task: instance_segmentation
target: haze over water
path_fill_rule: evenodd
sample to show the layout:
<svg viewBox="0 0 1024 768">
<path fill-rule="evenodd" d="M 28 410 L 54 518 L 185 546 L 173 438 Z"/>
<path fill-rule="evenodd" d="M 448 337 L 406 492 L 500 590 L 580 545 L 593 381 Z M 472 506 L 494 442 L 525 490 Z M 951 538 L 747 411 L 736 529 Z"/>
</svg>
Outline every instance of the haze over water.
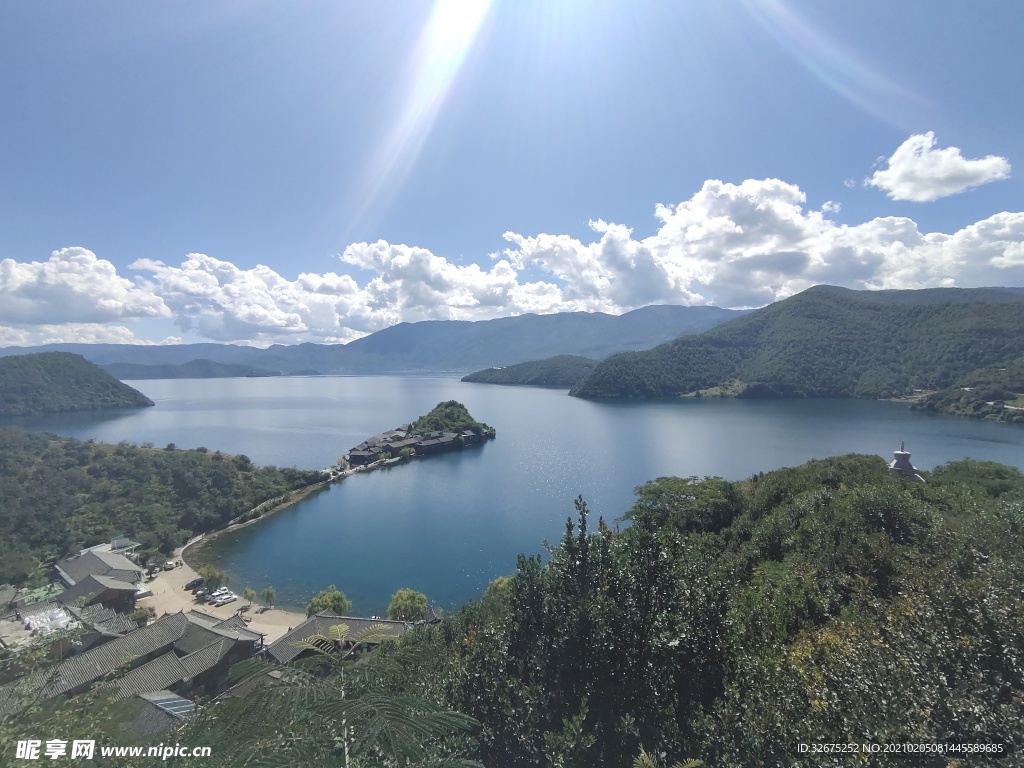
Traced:
<svg viewBox="0 0 1024 768">
<path fill-rule="evenodd" d="M 497 428 L 498 438 L 479 448 L 418 460 L 347 480 L 263 522 L 220 538 L 206 552 L 231 575 L 232 588 L 276 586 L 280 605 L 303 606 L 314 593 L 332 582 L 347 593 L 359 614 L 382 613 L 396 588 L 410 587 L 426 593 L 433 603 L 450 609 L 479 595 L 492 578 L 515 571 L 516 555 L 543 553 L 543 540 L 558 542 L 577 495 L 583 495 L 593 513 L 610 521 L 629 510 L 635 486 L 661 475 L 717 475 L 733 480 L 811 459 L 854 452 L 889 458 L 902 439 L 921 470 L 964 457 L 1024 465 L 1024 430 L 1017 426 L 922 415 L 896 403 L 848 400 L 797 400 L 763 401 L 702 399 L 634 402 L 595 402 L 566 397 L 564 390 L 473 385 L 443 376 L 380 376 L 146 381 L 130 383 L 156 401 L 157 407 L 118 414 L 74 414 L 5 421 L 86 439 L 197 447 L 247 454 L 256 463 L 307 468 L 325 468 L 362 439 L 416 418 L 443 400 L 459 399 L 476 418 Z"/>
</svg>

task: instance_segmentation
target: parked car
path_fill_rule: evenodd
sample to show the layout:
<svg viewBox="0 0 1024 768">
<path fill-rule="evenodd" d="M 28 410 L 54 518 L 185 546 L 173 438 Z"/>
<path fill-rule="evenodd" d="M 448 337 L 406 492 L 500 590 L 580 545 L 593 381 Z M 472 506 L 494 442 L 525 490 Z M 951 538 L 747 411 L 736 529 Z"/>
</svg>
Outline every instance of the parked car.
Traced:
<svg viewBox="0 0 1024 768">
<path fill-rule="evenodd" d="M 197 588 L 192 591 L 192 593 L 196 598 L 201 600 L 208 595 L 207 591 L 201 588 Z"/>
<path fill-rule="evenodd" d="M 198 577 L 193 579 L 184 585 L 184 590 L 192 590 L 200 586 L 204 583 L 204 579 L 202 577 Z"/>
<path fill-rule="evenodd" d="M 174 561 L 166 561 L 163 566 L 163 570 L 167 571 L 174 570 L 175 566 Z"/>
</svg>

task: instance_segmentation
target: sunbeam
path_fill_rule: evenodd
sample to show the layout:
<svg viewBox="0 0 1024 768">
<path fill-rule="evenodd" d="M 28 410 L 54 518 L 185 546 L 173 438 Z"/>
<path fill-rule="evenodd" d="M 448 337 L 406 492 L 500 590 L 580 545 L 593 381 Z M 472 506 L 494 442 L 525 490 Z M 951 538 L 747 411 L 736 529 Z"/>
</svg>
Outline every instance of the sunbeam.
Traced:
<svg viewBox="0 0 1024 768">
<path fill-rule="evenodd" d="M 437 0 L 417 43 L 409 65 L 409 85 L 400 113 L 368 162 L 355 191 L 360 197 L 350 218 L 350 227 L 354 227 L 374 208 L 393 196 L 399 191 L 412 170 L 438 116 L 448 93 L 490 9 L 491 0 Z"/>
</svg>

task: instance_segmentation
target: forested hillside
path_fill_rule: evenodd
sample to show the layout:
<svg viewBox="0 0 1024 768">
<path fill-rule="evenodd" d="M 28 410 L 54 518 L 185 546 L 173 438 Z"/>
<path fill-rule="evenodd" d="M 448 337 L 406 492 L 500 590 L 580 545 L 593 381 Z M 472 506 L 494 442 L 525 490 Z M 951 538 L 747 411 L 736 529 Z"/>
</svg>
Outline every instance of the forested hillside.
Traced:
<svg viewBox="0 0 1024 768">
<path fill-rule="evenodd" d="M 584 357 L 572 355 L 560 355 L 542 360 L 522 363 L 501 368 L 492 368 L 472 373 L 462 378 L 463 382 L 486 383 L 508 385 L 557 386 L 571 387 L 595 368 L 599 361 Z"/>
<path fill-rule="evenodd" d="M 87 410 L 102 408 L 126 408 L 155 405 L 148 397 L 119 381 L 79 355 L 60 352 L 49 352 L 36 354 L 0 357 L 0 415 Z"/>
<path fill-rule="evenodd" d="M 230 456 L 201 449 L 179 450 L 172 445 L 159 449 L 123 443 L 115 446 L 29 433 L 16 429 L 0 429 L 0 583 L 24 581 L 39 563 L 124 534 L 143 544 L 143 551 L 168 553 L 195 533 L 212 529 L 268 499 L 319 480 L 319 473 L 293 469 L 257 468 L 244 456 Z"/>
<path fill-rule="evenodd" d="M 827 286 L 818 286 L 699 335 L 683 337 L 648 351 L 623 353 L 607 358 L 569 393 L 580 397 L 659 397 L 679 395 L 724 386 L 749 397 L 889 397 L 917 389 L 945 388 L 971 370 L 1017 358 L 1024 354 L 1024 293 L 999 289 L 933 289 L 918 291 L 855 291 Z"/>
<path fill-rule="evenodd" d="M 998 421 L 1024 424 L 1024 361 L 1017 361 L 998 366 L 993 366 L 973 371 L 959 379 L 953 386 L 927 395 L 913 403 L 910 408 L 917 410 Z"/>
</svg>

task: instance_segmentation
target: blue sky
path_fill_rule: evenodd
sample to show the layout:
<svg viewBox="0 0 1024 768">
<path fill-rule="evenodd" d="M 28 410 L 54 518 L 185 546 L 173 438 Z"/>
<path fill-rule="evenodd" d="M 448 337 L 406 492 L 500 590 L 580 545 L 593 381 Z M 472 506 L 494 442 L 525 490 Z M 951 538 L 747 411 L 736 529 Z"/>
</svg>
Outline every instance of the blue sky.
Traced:
<svg viewBox="0 0 1024 768">
<path fill-rule="evenodd" d="M 824 281 L 863 289 L 1024 284 L 1024 192 L 1016 168 L 1024 168 L 1024 73 L 1017 56 L 1024 9 L 1020 3 L 866 2 L 847 4 L 774 0 L 685 0 L 678 2 L 579 0 L 468 0 L 274 3 L 201 1 L 158 4 L 48 2 L 3 5 L 0 15 L 0 345 L 69 341 L 220 341 L 259 344 L 349 340 L 402 320 L 481 319 L 525 312 L 576 310 L 620 312 L 651 303 L 759 306 Z"/>
</svg>

